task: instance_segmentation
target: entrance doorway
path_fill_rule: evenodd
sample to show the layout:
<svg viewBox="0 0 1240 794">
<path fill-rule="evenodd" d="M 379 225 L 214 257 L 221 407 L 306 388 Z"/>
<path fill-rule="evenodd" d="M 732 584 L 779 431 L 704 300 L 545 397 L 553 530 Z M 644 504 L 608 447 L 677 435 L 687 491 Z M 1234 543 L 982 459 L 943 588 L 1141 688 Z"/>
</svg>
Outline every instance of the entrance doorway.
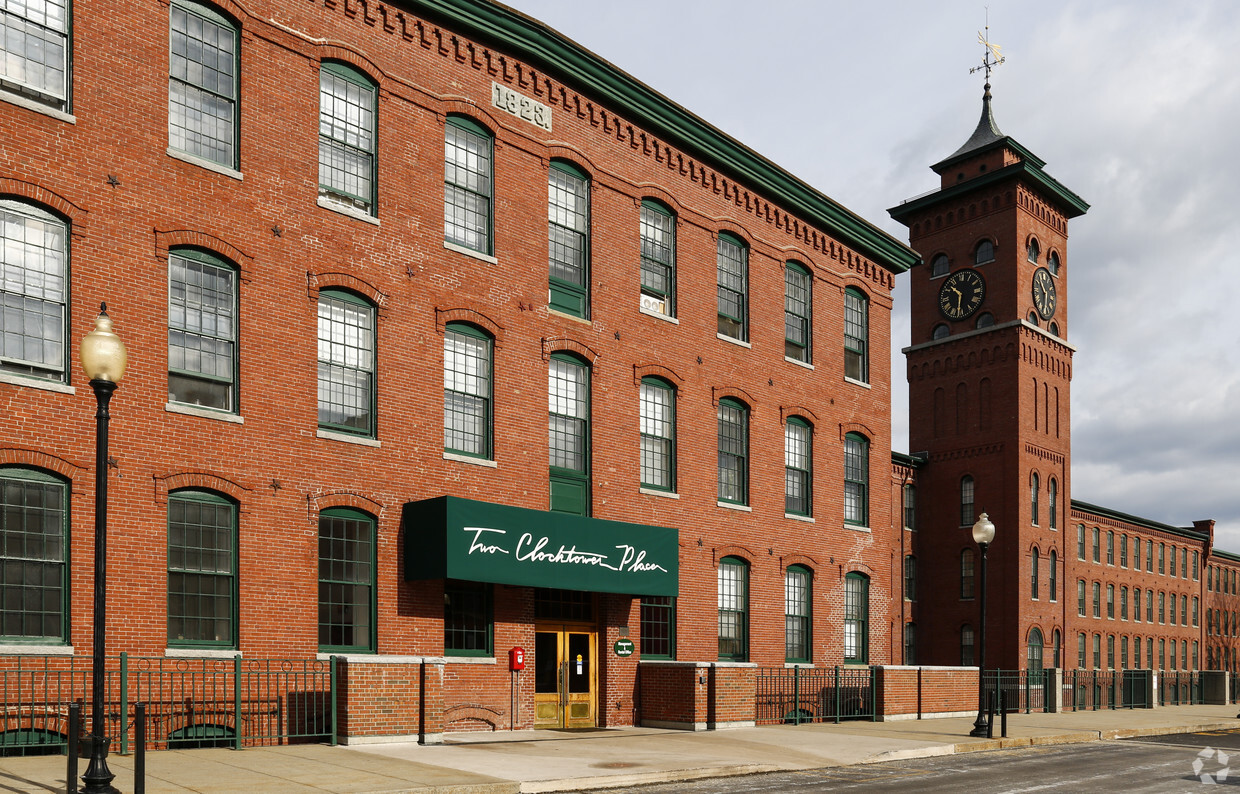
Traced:
<svg viewBox="0 0 1240 794">
<path fill-rule="evenodd" d="M 597 632 L 586 628 L 563 626 L 541 626 L 536 630 L 534 655 L 535 683 L 535 728 L 592 728 L 596 726 L 597 688 Z"/>
</svg>

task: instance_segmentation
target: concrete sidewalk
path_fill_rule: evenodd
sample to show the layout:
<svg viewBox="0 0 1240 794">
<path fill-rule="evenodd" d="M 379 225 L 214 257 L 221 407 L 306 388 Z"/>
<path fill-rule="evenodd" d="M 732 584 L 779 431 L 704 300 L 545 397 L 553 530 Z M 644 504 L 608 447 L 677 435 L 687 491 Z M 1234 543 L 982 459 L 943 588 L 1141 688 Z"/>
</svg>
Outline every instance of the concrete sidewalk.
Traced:
<svg viewBox="0 0 1240 794">
<path fill-rule="evenodd" d="M 450 735 L 444 745 L 425 747 L 407 743 L 338 747 L 307 745 L 232 750 L 214 749 L 151 752 L 147 756 L 146 791 L 152 794 L 218 793 L 243 794 L 331 792 L 343 794 L 422 792 L 441 794 L 513 794 L 517 792 L 577 791 L 603 787 L 684 780 L 768 771 L 787 771 L 989 750 L 1240 727 L 1236 706 L 1182 706 L 1156 709 L 1009 715 L 1009 739 L 975 739 L 968 736 L 972 718 L 957 718 L 746 728 L 695 733 L 644 728 L 621 728 L 579 732 L 529 731 Z M 67 760 L 62 756 L 0 759 L 0 792 L 64 792 Z M 133 756 L 110 756 L 115 786 L 123 792 L 133 792 Z"/>
</svg>

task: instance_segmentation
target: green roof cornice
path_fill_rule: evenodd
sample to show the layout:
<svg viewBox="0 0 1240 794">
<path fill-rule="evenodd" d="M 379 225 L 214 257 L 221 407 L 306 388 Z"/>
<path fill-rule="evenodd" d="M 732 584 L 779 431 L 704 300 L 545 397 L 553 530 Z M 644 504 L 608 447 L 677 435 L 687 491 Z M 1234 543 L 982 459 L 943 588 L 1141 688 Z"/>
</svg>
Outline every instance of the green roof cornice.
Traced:
<svg viewBox="0 0 1240 794">
<path fill-rule="evenodd" d="M 1047 174 L 1034 161 L 1022 160 L 995 171 L 909 200 L 887 210 L 894 219 L 903 223 L 920 211 L 945 201 L 962 196 L 1011 178 L 1022 178 L 1041 190 L 1045 196 L 1055 203 L 1068 219 L 1085 214 L 1090 205 Z"/>
<path fill-rule="evenodd" d="M 1208 540 L 1208 534 L 1199 531 L 1191 527 L 1178 527 L 1124 513 L 1114 510 L 1072 499 L 1071 504 L 1072 509 L 1097 516 L 1135 525 L 1141 527 L 1170 533 L 1196 540 Z"/>
<path fill-rule="evenodd" d="M 1213 557 L 1219 557 L 1232 562 L 1240 562 L 1240 554 L 1215 548 L 1210 550 L 1210 555 Z"/>
<path fill-rule="evenodd" d="M 402 5 L 477 40 L 489 42 L 525 60 L 597 100 L 605 102 L 653 134 L 764 195 L 894 273 L 904 272 L 919 260 L 918 254 L 906 245 L 713 126 L 591 52 L 539 22 L 505 6 L 483 0 L 395 0 Z"/>
</svg>

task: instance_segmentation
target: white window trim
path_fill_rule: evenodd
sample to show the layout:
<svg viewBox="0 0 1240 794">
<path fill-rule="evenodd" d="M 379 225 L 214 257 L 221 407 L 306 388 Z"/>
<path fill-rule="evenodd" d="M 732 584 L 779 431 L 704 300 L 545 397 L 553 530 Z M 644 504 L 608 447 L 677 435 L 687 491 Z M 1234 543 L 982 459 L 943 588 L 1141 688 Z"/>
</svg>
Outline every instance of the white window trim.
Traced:
<svg viewBox="0 0 1240 794">
<path fill-rule="evenodd" d="M 166 412 L 180 414 L 202 418 L 239 424 L 244 424 L 244 417 L 236 414 L 220 410 L 204 408 L 195 405 L 179 403 L 170 401 L 165 404 Z"/>
<path fill-rule="evenodd" d="M 788 356 L 784 356 L 785 361 L 809 370 L 812 371 L 815 369 L 813 363 L 805 362 Z"/>
<path fill-rule="evenodd" d="M 679 326 L 679 321 L 676 317 L 658 312 L 639 305 L 639 312 L 657 319 L 662 320 Z"/>
<path fill-rule="evenodd" d="M 680 495 L 676 492 L 672 491 L 666 491 L 645 487 L 639 487 L 639 493 L 647 495 L 660 497 L 664 498 L 679 499 Z"/>
<path fill-rule="evenodd" d="M 497 257 L 480 252 L 458 244 L 450 242 L 445 240 L 443 244 L 444 248 L 464 255 L 472 258 L 487 262 L 493 265 L 497 265 L 499 261 Z"/>
<path fill-rule="evenodd" d="M 377 226 L 381 225 L 379 219 L 362 210 L 338 202 L 321 195 L 316 198 L 317 205 L 322 208 Z"/>
<path fill-rule="evenodd" d="M 221 649 L 217 650 L 196 648 L 166 648 L 164 654 L 165 658 L 192 658 L 215 659 L 229 659 L 243 656 L 242 651 L 233 649 Z"/>
<path fill-rule="evenodd" d="M 231 167 L 222 165 L 213 161 L 168 146 L 166 151 L 169 156 L 182 161 L 240 181 L 244 178 L 243 173 Z"/>
<path fill-rule="evenodd" d="M 811 516 L 784 512 L 784 517 L 788 519 L 810 523 L 815 523 L 815 518 Z"/>
<path fill-rule="evenodd" d="M 717 333 L 717 338 L 726 342 L 749 349 L 752 349 L 752 345 L 750 342 L 735 338 L 721 333 Z"/>
<path fill-rule="evenodd" d="M 867 389 L 871 389 L 873 388 L 871 383 L 859 380 L 846 376 L 843 379 L 847 382 Z"/>
<path fill-rule="evenodd" d="M 741 511 L 744 512 L 752 512 L 752 506 L 717 500 L 717 506 L 728 509 Z"/>
<path fill-rule="evenodd" d="M 76 116 L 47 106 L 23 96 L 5 91 L 0 91 L 0 101 L 19 106 L 71 124 L 76 124 Z"/>
<path fill-rule="evenodd" d="M 463 463 L 492 468 L 498 468 L 498 463 L 494 460 L 445 451 L 442 454 L 443 459 Z"/>
<path fill-rule="evenodd" d="M 19 386 L 72 395 L 76 393 L 76 388 L 63 382 L 4 372 L 0 372 L 0 383 L 6 383 Z"/>
<path fill-rule="evenodd" d="M 444 657 L 445 664 L 461 664 L 484 665 L 496 665 L 498 662 L 495 656 L 457 656 L 449 655 Z"/>
<path fill-rule="evenodd" d="M 318 438 L 331 440 L 377 448 L 381 447 L 381 442 L 377 439 L 353 435 L 319 428 L 316 434 Z"/>
</svg>

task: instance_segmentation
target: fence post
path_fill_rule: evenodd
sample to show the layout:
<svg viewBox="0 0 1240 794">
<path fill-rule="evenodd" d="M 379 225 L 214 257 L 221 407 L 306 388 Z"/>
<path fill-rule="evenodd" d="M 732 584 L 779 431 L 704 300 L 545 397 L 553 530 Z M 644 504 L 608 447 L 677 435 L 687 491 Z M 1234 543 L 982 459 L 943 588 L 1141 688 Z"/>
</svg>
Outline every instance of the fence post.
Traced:
<svg viewBox="0 0 1240 794">
<path fill-rule="evenodd" d="M 81 702 L 70 702 L 69 707 L 68 743 L 67 747 L 68 755 L 66 773 L 66 794 L 77 794 L 78 789 L 77 785 L 78 769 L 79 743 L 81 724 Z"/>
<path fill-rule="evenodd" d="M 330 658 L 330 691 L 329 695 L 330 709 L 330 746 L 337 746 L 338 740 L 337 736 L 338 724 L 338 701 L 337 656 L 333 655 Z"/>
<path fill-rule="evenodd" d="M 146 704 L 138 701 L 135 705 L 135 750 L 136 756 L 134 770 L 134 794 L 145 794 L 145 764 L 146 742 Z"/>
<path fill-rule="evenodd" d="M 870 668 L 869 693 L 869 706 L 871 719 L 872 723 L 877 721 L 877 673 L 878 667 L 872 664 Z"/>
<path fill-rule="evenodd" d="M 840 668 L 837 664 L 834 668 L 834 675 L 835 723 L 841 723 L 840 714 L 842 701 L 840 685 Z"/>
<path fill-rule="evenodd" d="M 120 717 L 118 729 L 119 733 L 119 752 L 123 755 L 127 754 L 129 741 L 127 728 L 128 708 L 128 689 L 127 685 L 128 657 L 127 652 L 123 651 L 119 654 L 120 668 Z"/>
<path fill-rule="evenodd" d="M 794 690 L 793 694 L 794 698 L 793 706 L 794 714 L 794 724 L 799 726 L 801 723 L 801 707 L 799 682 L 799 667 L 793 667 Z"/>
<path fill-rule="evenodd" d="M 241 711 L 242 697 L 242 658 L 239 653 L 233 656 L 234 722 L 234 750 L 243 750 L 242 715 Z"/>
</svg>

